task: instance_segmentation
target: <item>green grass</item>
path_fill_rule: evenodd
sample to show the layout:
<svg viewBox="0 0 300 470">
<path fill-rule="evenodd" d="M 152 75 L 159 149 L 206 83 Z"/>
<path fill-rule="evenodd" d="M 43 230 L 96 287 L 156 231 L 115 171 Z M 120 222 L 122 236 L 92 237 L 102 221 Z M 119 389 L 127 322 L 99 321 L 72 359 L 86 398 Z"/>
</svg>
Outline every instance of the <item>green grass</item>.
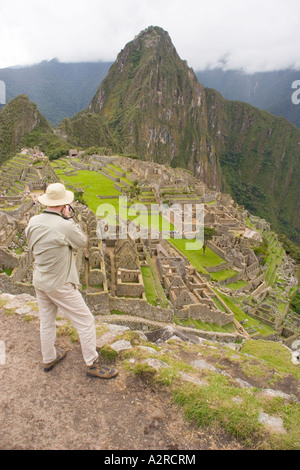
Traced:
<svg viewBox="0 0 300 470">
<path fill-rule="evenodd" d="M 266 277 L 265 278 L 267 283 L 271 286 L 273 285 L 276 279 L 277 271 L 277 267 L 282 263 L 285 254 L 284 250 L 281 245 L 278 244 L 272 233 L 268 236 L 269 246 L 268 248 L 269 254 L 266 261 L 267 265 Z"/>
<path fill-rule="evenodd" d="M 229 379 L 219 374 L 208 373 L 206 377 L 207 385 L 202 386 L 198 386 L 187 384 L 186 385 L 174 390 L 173 394 L 175 402 L 183 407 L 185 412 L 186 417 L 200 427 L 204 428 L 220 426 L 228 432 L 232 436 L 246 442 L 257 439 L 259 440 L 263 438 L 263 431 L 262 427 L 258 421 L 258 403 L 254 396 L 244 389 L 239 389 L 231 385 Z"/>
<path fill-rule="evenodd" d="M 67 186 L 73 190 L 79 188 L 84 190 L 84 199 L 89 207 L 96 213 L 98 206 L 104 201 L 108 204 L 108 201 L 99 199 L 98 195 L 108 196 L 121 195 L 120 191 L 116 190 L 114 187 L 114 182 L 100 173 L 94 171 L 84 170 L 76 171 L 76 174 L 66 174 L 66 170 L 70 169 L 70 167 L 66 166 L 66 162 L 59 160 L 60 161 L 55 161 L 53 167 L 56 173 Z M 57 169 L 57 164 L 65 166 L 66 169 Z M 110 203 L 115 200 L 109 200 Z"/>
<path fill-rule="evenodd" d="M 133 206 L 128 213 L 128 219 L 135 221 L 144 227 L 148 227 L 158 231 L 164 231 L 169 233 L 170 231 L 174 230 L 174 226 L 165 219 L 158 213 L 155 212 L 151 213 L 150 209 L 146 212 L 141 211 L 139 215 L 137 214 L 136 210 Z"/>
<path fill-rule="evenodd" d="M 121 173 L 127 173 L 127 174 L 131 172 L 127 171 L 126 171 L 122 169 L 122 168 L 115 165 L 111 163 L 107 164 L 107 167 L 114 169 Z"/>
<path fill-rule="evenodd" d="M 236 332 L 235 324 L 231 323 L 230 323 L 222 327 L 216 324 L 213 324 L 199 320 L 195 320 L 195 319 L 190 318 L 188 319 L 181 319 L 180 321 L 183 325 L 183 326 L 187 327 L 190 325 L 195 325 L 193 326 L 197 329 L 208 331 L 211 331 L 227 333 L 232 333 Z M 179 325 L 179 323 L 178 319 L 174 319 L 175 323 Z"/>
<path fill-rule="evenodd" d="M 237 271 L 236 271 L 232 269 L 228 269 L 217 272 L 211 272 L 211 279 L 218 282 L 229 278 L 232 277 L 237 274 Z"/>
<path fill-rule="evenodd" d="M 125 198 L 123 202 L 120 198 L 114 199 L 98 199 L 99 203 L 97 215 L 101 216 L 100 215 L 100 211 L 102 211 L 102 215 L 105 208 L 100 206 L 103 204 L 107 204 L 112 207 L 108 207 L 110 215 L 112 214 L 119 215 L 122 220 L 129 220 L 135 223 L 135 225 L 140 226 L 146 228 L 150 227 L 155 230 L 160 231 L 164 231 L 169 232 L 174 230 L 174 226 L 171 224 L 158 213 L 154 212 L 152 213 L 149 206 L 149 210 L 145 209 L 144 205 L 137 200 L 133 205 L 127 199 L 127 207 Z"/>
<path fill-rule="evenodd" d="M 232 385 L 229 379 L 223 376 L 208 372 L 205 379 L 209 384 L 201 386 L 186 384 L 173 390 L 174 401 L 183 407 L 186 418 L 201 428 L 223 428 L 233 437 L 239 439 L 244 445 L 262 450 L 299 450 L 300 440 L 299 430 L 300 408 L 297 403 L 284 403 L 282 398 L 265 399 L 254 391 L 252 392 L 247 389 L 240 389 Z M 281 417 L 286 431 L 285 435 L 268 432 L 260 422 L 258 418 L 261 411 L 273 416 Z"/>
<path fill-rule="evenodd" d="M 212 299 L 213 301 L 220 311 L 227 313 L 227 311 L 225 307 L 223 305 L 219 300 L 217 297 L 212 297 Z"/>
<path fill-rule="evenodd" d="M 195 267 L 197 271 L 201 273 L 208 274 L 205 268 L 208 267 L 216 266 L 225 261 L 220 257 L 208 247 L 206 247 L 205 254 L 203 254 L 203 250 L 201 246 L 200 247 L 201 242 L 195 240 L 177 239 L 171 239 L 169 240 L 183 255 L 187 257 L 190 263 Z M 188 249 L 190 248 L 197 248 L 195 249 Z"/>
<path fill-rule="evenodd" d="M 4 273 L 8 276 L 9 276 L 11 275 L 13 270 L 12 268 L 7 268 L 9 269 L 0 269 L 0 274 L 3 273 Z"/>
<path fill-rule="evenodd" d="M 241 280 L 237 281 L 232 283 L 226 284 L 226 287 L 230 289 L 237 290 L 241 288 L 246 286 L 248 284 L 247 281 Z"/>
<path fill-rule="evenodd" d="M 247 320 L 247 324 L 246 324 L 245 328 L 255 328 L 256 332 L 262 335 L 269 335 L 276 332 L 274 328 L 250 316 L 245 313 L 235 304 L 233 300 L 224 294 L 220 293 L 215 289 L 218 295 L 224 302 L 234 314 L 236 320 L 239 322 Z"/>
<path fill-rule="evenodd" d="M 198 355 L 212 358 L 213 353 L 217 368 L 223 368 L 217 363 L 221 358 L 225 359 L 224 371 L 228 370 L 226 366 L 230 364 L 234 367 L 242 366 L 249 363 L 249 353 L 254 358 L 250 360 L 257 365 L 256 374 L 262 369 L 268 374 L 282 376 L 292 374 L 299 379 L 299 372 L 296 366 L 291 363 L 289 352 L 280 343 L 271 343 L 267 341 L 257 341 L 249 340 L 244 343 L 240 353 L 234 352 L 228 348 L 220 346 L 215 348 L 214 352 L 204 346 L 199 346 L 188 344 L 178 346 L 170 341 L 168 347 L 168 354 L 161 350 L 159 358 L 167 365 L 157 371 L 143 362 L 145 354 L 140 350 L 129 351 L 126 359 L 134 357 L 135 361 L 125 366 L 133 373 L 139 376 L 148 383 L 152 383 L 169 388 L 172 394 L 174 402 L 183 408 L 186 419 L 208 433 L 217 432 L 223 429 L 234 439 L 247 448 L 263 450 L 298 450 L 300 441 L 300 430 L 299 426 L 300 410 L 299 404 L 291 401 L 286 401 L 280 397 L 266 397 L 259 388 L 254 387 L 250 388 L 240 387 L 233 378 L 214 371 L 206 370 L 201 372 L 180 358 L 179 350 L 186 349 L 184 354 Z M 259 420 L 259 412 L 265 412 L 272 416 L 277 416 L 282 418 L 286 433 L 280 434 L 267 429 Z M 201 385 L 182 380 L 181 373 L 200 379 Z M 264 380 L 263 373 L 259 377 Z"/>
<path fill-rule="evenodd" d="M 51 164 L 56 173 L 67 186 L 73 190 L 77 188 L 83 189 L 84 193 L 83 197 L 87 205 L 96 213 L 98 208 L 103 204 L 110 204 L 110 214 L 119 214 L 125 219 L 127 216 L 129 220 L 135 221 L 144 227 L 152 227 L 153 229 L 169 231 L 174 230 L 174 226 L 171 224 L 158 213 L 151 214 L 150 211 L 144 212 L 140 209 L 140 214 L 137 214 L 138 208 L 132 207 L 131 203 L 127 200 L 127 209 L 122 202 L 121 205 L 122 209 L 120 214 L 120 203 L 118 198 L 106 199 L 102 199 L 97 196 L 120 196 L 123 194 L 114 188 L 114 182 L 102 174 L 94 171 L 84 170 L 79 170 L 71 174 L 67 174 L 72 168 L 66 159 L 59 159 L 52 162 Z M 126 181 L 131 184 L 130 180 Z M 114 219 L 109 218 L 112 222 Z"/>
<path fill-rule="evenodd" d="M 261 340 L 253 340 L 251 341 L 246 341 L 243 345 L 241 349 L 241 353 L 250 355 L 265 363 L 267 363 L 269 367 L 274 368 L 278 374 L 283 376 L 291 374 L 297 379 L 300 379 L 300 370 L 299 366 L 292 363 L 291 359 L 291 355 L 290 351 L 281 344 L 276 342 L 272 342 Z"/>
<path fill-rule="evenodd" d="M 147 266 L 142 266 L 141 269 L 142 274 L 143 278 L 143 281 L 145 289 L 145 293 L 147 301 L 153 305 L 156 305 L 157 297 L 155 286 L 152 276 L 150 268 Z"/>
<path fill-rule="evenodd" d="M 168 368 L 161 368 L 159 372 L 152 376 L 152 380 L 170 386 L 175 403 L 183 407 L 187 419 L 208 432 L 222 428 L 233 438 L 237 439 L 247 447 L 268 450 L 299 450 L 300 440 L 300 430 L 299 426 L 300 408 L 298 403 L 285 401 L 280 397 L 266 398 L 259 388 L 241 388 L 230 377 L 211 371 L 206 370 L 200 373 L 201 385 L 197 385 L 182 381 L 179 374 L 183 371 L 190 375 L 194 375 L 196 370 L 176 359 L 170 355 L 161 358 L 168 364 Z M 231 362 L 249 363 L 249 353 L 257 363 L 257 370 L 264 369 L 270 374 L 282 377 L 292 374 L 295 378 L 299 378 L 300 370 L 291 362 L 290 353 L 281 344 L 272 342 L 247 340 L 238 354 L 220 347 L 215 354 L 215 361 L 219 355 Z M 278 434 L 267 430 L 259 421 L 259 415 L 262 411 L 272 416 L 277 416 L 282 418 L 286 434 Z M 197 347 L 187 344 L 186 348 L 197 353 Z M 202 346 L 198 354 L 208 353 Z"/>
<path fill-rule="evenodd" d="M 164 308 L 168 307 L 168 301 L 166 297 L 163 289 L 159 280 L 151 259 L 149 253 L 147 253 L 147 260 L 148 266 L 141 266 L 141 268 L 147 301 L 153 305 L 158 305 Z"/>
</svg>

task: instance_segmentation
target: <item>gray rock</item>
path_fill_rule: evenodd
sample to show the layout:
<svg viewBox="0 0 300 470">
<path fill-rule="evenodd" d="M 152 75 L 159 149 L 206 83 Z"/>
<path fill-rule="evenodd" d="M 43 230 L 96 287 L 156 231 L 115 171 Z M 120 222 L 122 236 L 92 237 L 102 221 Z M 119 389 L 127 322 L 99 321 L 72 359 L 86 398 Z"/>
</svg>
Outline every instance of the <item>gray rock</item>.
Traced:
<svg viewBox="0 0 300 470">
<path fill-rule="evenodd" d="M 147 364 L 152 367 L 156 370 L 158 371 L 161 367 L 168 367 L 168 365 L 164 362 L 158 359 L 153 358 L 149 358 L 142 361 L 142 362 Z"/>
<path fill-rule="evenodd" d="M 117 341 L 112 344 L 111 343 L 111 348 L 118 352 L 122 351 L 123 350 L 132 349 L 132 346 L 130 342 L 125 340 L 121 340 Z"/>
<path fill-rule="evenodd" d="M 198 336 L 188 333 L 184 333 L 171 326 L 167 326 L 169 327 L 162 328 L 149 332 L 145 333 L 145 334 L 149 341 L 153 342 L 154 343 L 159 343 L 167 341 L 171 338 L 174 339 L 175 336 L 179 338 L 184 341 L 188 341 L 193 343 L 195 344 L 199 344 L 199 340 Z"/>
<path fill-rule="evenodd" d="M 157 351 L 153 348 L 152 347 L 144 346 L 140 345 L 142 346 L 139 346 L 139 350 L 140 349 L 144 351 L 149 353 L 150 354 L 157 355 L 159 354 L 158 351 Z"/>
<path fill-rule="evenodd" d="M 267 395 L 271 397 L 279 397 L 289 401 L 296 401 L 292 396 L 283 392 L 277 390 L 269 389 L 263 389 L 261 393 L 263 395 Z"/>
<path fill-rule="evenodd" d="M 206 361 L 202 359 L 198 359 L 191 362 L 191 365 L 198 369 L 203 370 L 210 370 L 216 372 L 220 372 L 218 369 L 211 365 L 206 362 Z"/>
<path fill-rule="evenodd" d="M 258 418 L 259 422 L 271 428 L 273 432 L 281 433 L 285 433 L 286 431 L 284 428 L 283 424 L 283 420 L 279 417 L 275 417 L 263 412 L 260 412 Z"/>
<path fill-rule="evenodd" d="M 180 373 L 180 374 L 183 380 L 193 383 L 196 385 L 203 386 L 207 384 L 202 380 L 191 376 L 183 372 Z"/>
<path fill-rule="evenodd" d="M 241 379 L 237 378 L 235 379 L 242 388 L 253 388 L 252 385 L 245 381 Z"/>
<path fill-rule="evenodd" d="M 119 334 L 124 332 L 130 330 L 130 328 L 125 326 L 114 324 L 108 324 L 110 323 L 106 324 L 107 328 L 111 331 L 115 332 Z"/>
<path fill-rule="evenodd" d="M 110 343 L 116 340 L 116 339 L 119 334 L 118 332 L 111 331 L 107 331 L 109 332 L 106 332 L 99 337 L 97 338 L 96 343 L 97 347 L 101 348 L 102 347 L 105 345 Z"/>
<path fill-rule="evenodd" d="M 22 294 L 14 296 L 4 305 L 5 310 L 6 309 L 13 309 L 20 308 L 24 307 L 28 302 L 34 303 L 32 304 L 37 305 L 37 303 L 36 298 L 28 294 Z"/>
</svg>

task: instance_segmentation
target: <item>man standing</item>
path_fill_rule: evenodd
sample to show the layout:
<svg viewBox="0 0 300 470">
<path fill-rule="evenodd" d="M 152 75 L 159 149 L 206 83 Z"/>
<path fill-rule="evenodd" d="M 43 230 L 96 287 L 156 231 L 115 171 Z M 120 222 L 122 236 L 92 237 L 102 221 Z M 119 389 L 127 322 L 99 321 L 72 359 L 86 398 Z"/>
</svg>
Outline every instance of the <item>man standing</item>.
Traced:
<svg viewBox="0 0 300 470">
<path fill-rule="evenodd" d="M 33 284 L 35 288 L 40 314 L 40 329 L 41 347 L 44 365 L 44 371 L 48 372 L 60 361 L 65 357 L 66 353 L 62 350 L 56 351 L 55 345 L 56 335 L 56 316 L 58 308 L 69 318 L 79 335 L 83 358 L 87 367 L 87 375 L 95 377 L 108 379 L 117 376 L 117 371 L 100 365 L 96 344 L 96 333 L 93 316 L 78 290 L 79 281 L 74 250 L 82 248 L 86 245 L 87 239 L 85 235 L 70 216 L 70 205 L 74 199 L 73 193 L 69 191 L 60 183 L 49 184 L 45 193 L 38 197 L 39 202 L 47 207 L 41 214 L 32 217 L 25 231 L 28 241 L 28 246 L 32 250 L 34 258 Z"/>
</svg>

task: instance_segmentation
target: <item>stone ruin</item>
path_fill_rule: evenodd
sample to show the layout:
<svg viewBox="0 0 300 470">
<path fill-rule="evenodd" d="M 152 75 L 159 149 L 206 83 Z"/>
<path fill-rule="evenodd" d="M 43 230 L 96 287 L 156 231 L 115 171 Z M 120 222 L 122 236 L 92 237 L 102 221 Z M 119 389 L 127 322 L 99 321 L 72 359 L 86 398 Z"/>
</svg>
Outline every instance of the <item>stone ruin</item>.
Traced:
<svg viewBox="0 0 300 470">
<path fill-rule="evenodd" d="M 117 240 L 115 247 L 115 257 L 117 280 L 116 295 L 122 297 L 142 297 L 144 290 L 144 286 L 136 244 L 134 240 L 129 237 L 125 240 Z"/>
<path fill-rule="evenodd" d="M 76 204 L 77 219 L 88 236 L 88 245 L 77 254 L 77 263 L 84 297 L 94 314 L 109 314 L 114 310 L 161 321 L 174 321 L 175 315 L 180 320 L 189 318 L 223 326 L 234 321 L 233 314 L 209 284 L 211 269 L 207 268 L 208 273 L 206 277 L 199 274 L 179 252 L 159 233 L 155 240 L 129 237 L 115 240 L 99 238 L 99 226 L 101 222 L 93 212 L 85 206 Z M 251 221 L 256 230 L 245 225 L 245 211 L 234 203 L 229 195 L 210 190 L 201 182 L 185 171 L 123 157 L 93 156 L 82 163 L 72 162 L 74 168 L 83 165 L 105 174 L 107 164 L 113 162 L 125 171 L 116 173 L 114 181 L 122 189 L 119 179 L 124 175 L 132 181 L 137 180 L 148 193 L 145 197 L 144 204 L 161 203 L 165 197 L 170 204 L 191 204 L 204 204 L 204 225 L 215 228 L 217 236 L 206 244 L 225 261 L 218 268 L 223 269 L 231 268 L 237 272 L 236 276 L 217 283 L 221 289 L 233 281 L 244 280 L 248 284 L 238 291 L 253 295 L 260 303 L 269 291 L 263 271 L 252 248 L 260 243 L 261 235 L 257 230 L 270 230 L 269 225 L 260 219 L 251 216 Z M 24 231 L 30 217 L 41 210 L 35 196 L 44 191 L 46 183 L 58 180 L 47 158 L 36 152 L 29 157 L 26 153 L 27 164 L 24 169 L 24 155 L 20 155 L 13 164 L 1 166 L 0 178 L 0 292 L 35 294 L 32 284 L 32 257 L 26 246 Z M 149 265 L 149 258 L 153 265 L 168 302 L 165 307 L 154 306 L 147 302 L 141 267 Z M 261 319 L 268 317 L 275 325 L 276 319 L 266 306 Z M 240 324 L 236 326 L 246 334 Z M 14 187 L 19 188 L 19 192 L 15 193 Z M 13 185 L 6 184 L 10 181 L 14 181 Z"/>
<path fill-rule="evenodd" d="M 208 284 L 188 262 L 186 258 L 182 257 L 179 253 L 175 257 L 170 251 L 174 251 L 173 247 L 171 248 L 166 240 L 162 240 L 161 243 L 157 244 L 156 251 L 157 257 L 156 261 L 161 280 L 170 301 L 173 306 L 175 315 L 180 319 L 192 318 L 196 320 L 200 320 L 204 322 L 213 323 L 223 326 L 229 323 L 233 322 L 234 317 L 232 312 L 228 308 L 209 286 Z M 225 312 L 219 309 L 213 299 L 217 299 L 223 305 Z"/>
</svg>

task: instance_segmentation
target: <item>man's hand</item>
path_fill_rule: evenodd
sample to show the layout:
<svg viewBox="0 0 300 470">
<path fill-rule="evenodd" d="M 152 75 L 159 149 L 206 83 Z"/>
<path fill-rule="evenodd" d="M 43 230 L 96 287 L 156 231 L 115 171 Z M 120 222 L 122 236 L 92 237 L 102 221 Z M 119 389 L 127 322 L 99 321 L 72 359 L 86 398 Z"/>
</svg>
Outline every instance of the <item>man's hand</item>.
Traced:
<svg viewBox="0 0 300 470">
<path fill-rule="evenodd" d="M 69 205 L 65 205 L 62 211 L 62 213 L 63 217 L 68 218 L 70 218 L 70 209 Z"/>
</svg>

